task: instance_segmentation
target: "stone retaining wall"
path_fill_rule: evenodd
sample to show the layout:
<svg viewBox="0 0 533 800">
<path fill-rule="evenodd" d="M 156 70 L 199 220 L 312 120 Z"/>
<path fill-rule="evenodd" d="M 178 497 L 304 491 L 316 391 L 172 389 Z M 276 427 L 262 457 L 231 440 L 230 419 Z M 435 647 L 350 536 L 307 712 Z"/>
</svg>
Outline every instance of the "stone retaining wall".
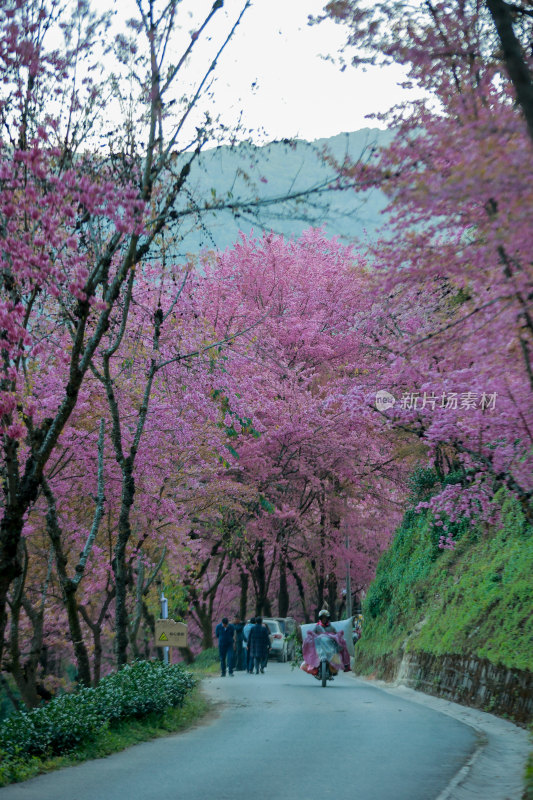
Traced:
<svg viewBox="0 0 533 800">
<path fill-rule="evenodd" d="M 400 660 L 397 654 L 389 654 L 381 658 L 376 666 L 379 677 L 387 681 L 401 683 L 421 691 L 481 709 L 500 716 L 506 716 L 521 724 L 527 724 L 533 722 L 533 673 L 494 665 L 487 660 L 465 655 L 454 655 L 434 656 L 421 651 L 407 651 Z"/>
</svg>

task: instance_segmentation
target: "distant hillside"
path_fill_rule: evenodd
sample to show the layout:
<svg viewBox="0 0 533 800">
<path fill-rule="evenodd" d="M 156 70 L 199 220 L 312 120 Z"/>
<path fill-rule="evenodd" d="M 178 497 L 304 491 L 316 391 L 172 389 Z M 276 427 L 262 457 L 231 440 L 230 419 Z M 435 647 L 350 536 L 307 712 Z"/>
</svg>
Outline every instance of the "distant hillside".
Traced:
<svg viewBox="0 0 533 800">
<path fill-rule="evenodd" d="M 339 236 L 345 243 L 371 239 L 384 219 L 380 216 L 385 204 L 385 197 L 377 189 L 358 196 L 354 191 L 326 190 L 289 203 L 272 202 L 278 198 L 311 190 L 321 185 L 325 187 L 334 176 L 333 170 L 324 163 L 321 152 L 325 148 L 341 161 L 347 156 L 353 159 L 368 158 L 372 147 L 390 141 L 391 133 L 377 129 L 364 129 L 317 141 L 276 142 L 258 148 L 244 143 L 234 147 L 222 146 L 205 152 L 193 167 L 186 186 L 189 209 L 180 230 L 179 256 L 196 252 L 205 247 L 223 249 L 233 244 L 241 231 L 249 233 L 252 229 L 258 234 L 271 229 L 286 236 L 294 236 L 311 226 L 324 227 L 328 236 Z M 235 210 L 205 211 L 205 200 L 235 202 Z"/>
</svg>

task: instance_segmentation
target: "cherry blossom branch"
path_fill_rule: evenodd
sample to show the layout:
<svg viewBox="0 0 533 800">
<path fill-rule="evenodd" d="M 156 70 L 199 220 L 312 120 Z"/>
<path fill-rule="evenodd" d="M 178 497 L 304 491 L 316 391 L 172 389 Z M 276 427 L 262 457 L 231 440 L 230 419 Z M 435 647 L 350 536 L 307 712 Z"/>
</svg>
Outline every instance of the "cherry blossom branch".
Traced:
<svg viewBox="0 0 533 800">
<path fill-rule="evenodd" d="M 196 91 L 192 97 L 180 121 L 176 127 L 173 134 L 169 138 L 169 142 L 164 157 L 168 158 L 171 150 L 191 111 L 196 104 L 211 73 L 215 70 L 221 56 L 230 41 L 233 37 L 245 13 L 251 4 L 251 0 L 246 0 L 245 4 L 225 40 L 217 52 L 204 76 L 200 82 Z M 221 0 L 216 0 L 213 6 L 211 15 L 223 6 Z"/>
</svg>

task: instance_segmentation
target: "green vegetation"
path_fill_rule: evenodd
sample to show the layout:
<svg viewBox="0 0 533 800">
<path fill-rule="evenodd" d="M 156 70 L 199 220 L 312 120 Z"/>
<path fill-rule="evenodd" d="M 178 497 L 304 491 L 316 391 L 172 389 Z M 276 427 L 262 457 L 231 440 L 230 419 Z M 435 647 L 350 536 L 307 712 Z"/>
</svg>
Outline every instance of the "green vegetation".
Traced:
<svg viewBox="0 0 533 800">
<path fill-rule="evenodd" d="M 218 648 L 212 647 L 201 652 L 195 659 L 194 664 L 190 667 L 198 677 L 202 677 L 203 675 L 218 674 L 220 667 L 220 660 Z"/>
<path fill-rule="evenodd" d="M 422 651 L 431 655 L 468 654 L 508 668 L 533 670 L 533 618 L 531 614 L 531 576 L 533 572 L 533 531 L 524 518 L 517 501 L 501 491 L 496 497 L 501 507 L 500 525 L 456 523 L 452 532 L 457 543 L 454 550 L 439 550 L 438 543 L 443 529 L 434 525 L 430 512 L 417 513 L 412 507 L 406 514 L 391 547 L 380 560 L 376 577 L 366 597 L 364 634 L 356 649 L 356 671 L 367 674 L 375 671 L 385 657 L 401 657 L 404 650 Z M 414 478 L 414 501 L 427 497 L 432 488 L 430 471 L 420 470 Z"/>
<path fill-rule="evenodd" d="M 14 712 L 0 727 L 0 786 L 11 782 L 25 780 L 33 775 L 121 750 L 137 742 L 174 732 L 194 722 L 207 711 L 208 704 L 195 689 L 198 682 L 196 677 L 180 665 L 165 665 L 160 662 L 136 662 L 103 679 L 95 689 L 84 688 L 74 693 L 61 695 L 40 708 L 27 712 Z"/>
<path fill-rule="evenodd" d="M 120 672 L 103 679 L 95 690 L 85 690 L 60 697 L 39 709 L 24 715 L 19 712 L 11 716 L 10 721 L 0 726 L 0 739 L 3 743 L 0 752 L 0 787 L 11 783 L 24 781 L 37 775 L 121 751 L 137 743 L 179 732 L 193 726 L 209 712 L 211 707 L 199 688 L 201 678 L 219 671 L 218 649 L 213 648 L 201 652 L 193 664 L 185 670 L 181 665 L 164 666 L 161 662 L 136 662 Z M 48 732 L 51 738 L 48 747 L 32 754 L 27 747 L 28 729 Z M 79 739 L 79 731 L 86 713 L 87 728 L 84 735 Z M 69 728 L 78 741 L 65 743 Z M 33 721 L 36 716 L 41 720 L 40 726 L 28 723 L 28 718 Z M 98 727 L 93 724 L 95 714 L 101 720 Z M 55 738 L 50 735 L 56 729 Z"/>
<path fill-rule="evenodd" d="M 24 781 L 37 775 L 65 767 L 75 765 L 87 760 L 104 757 L 113 753 L 118 752 L 138 743 L 180 732 L 194 725 L 210 711 L 210 705 L 202 695 L 198 687 L 194 687 L 184 700 L 182 705 L 176 708 L 169 708 L 162 713 L 154 712 L 142 718 L 123 720 L 110 726 L 101 732 L 92 740 L 83 744 L 67 754 L 60 756 L 28 757 L 9 756 L 4 754 L 0 762 L 0 787 L 11 783 Z"/>
<path fill-rule="evenodd" d="M 438 544 L 443 532 L 427 510 L 417 513 L 414 509 L 419 501 L 429 499 L 437 481 L 432 470 L 417 470 L 412 481 L 412 508 L 408 510 L 390 548 L 382 557 L 364 604 L 364 633 L 355 650 L 355 671 L 387 677 L 392 664 L 398 664 L 407 650 L 431 655 L 470 655 L 507 668 L 533 671 L 533 616 L 531 612 L 531 576 L 533 572 L 533 528 L 528 525 L 517 501 L 502 490 L 495 496 L 501 507 L 501 522 L 493 527 L 481 522 L 472 527 L 466 520 L 450 526 L 457 546 L 452 550 L 440 550 Z M 524 800 L 533 800 L 533 754 L 526 770 Z M 451 475 L 450 483 L 458 479 Z"/>
<path fill-rule="evenodd" d="M 528 763 L 526 768 L 525 781 L 525 789 L 523 797 L 523 800 L 533 800 L 533 752 L 529 758 Z"/>
<path fill-rule="evenodd" d="M 140 719 L 154 712 L 163 713 L 167 709 L 181 705 L 186 695 L 195 685 L 196 681 L 192 674 L 178 665 L 167 666 L 160 662 L 138 661 L 103 679 L 96 688 L 83 688 L 74 693 L 59 695 L 46 705 L 31 711 L 15 711 L 0 727 L 0 749 L 11 756 L 21 754 L 42 756 L 61 754 L 95 738 L 102 730 L 125 719 Z"/>
</svg>

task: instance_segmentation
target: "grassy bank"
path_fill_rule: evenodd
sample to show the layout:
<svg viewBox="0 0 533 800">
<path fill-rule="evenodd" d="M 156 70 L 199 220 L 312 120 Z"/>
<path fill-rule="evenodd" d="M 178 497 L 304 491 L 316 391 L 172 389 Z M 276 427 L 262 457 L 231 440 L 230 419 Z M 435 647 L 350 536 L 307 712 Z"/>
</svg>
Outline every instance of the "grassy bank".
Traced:
<svg viewBox="0 0 533 800">
<path fill-rule="evenodd" d="M 375 672 L 385 656 L 401 658 L 405 651 L 415 650 L 438 656 L 446 654 L 470 655 L 507 668 L 533 671 L 533 616 L 531 612 L 531 576 L 533 572 L 533 533 L 515 500 L 500 492 L 501 524 L 490 527 L 482 523 L 473 528 L 457 525 L 455 532 L 457 544 L 454 550 L 439 550 L 438 542 L 443 530 L 434 526 L 430 513 L 408 511 L 390 549 L 381 558 L 376 577 L 366 597 L 364 635 L 356 648 L 356 671 L 365 674 Z"/>
<path fill-rule="evenodd" d="M 530 756 L 526 770 L 525 781 L 525 788 L 523 800 L 533 800 L 533 752 Z"/>
</svg>

